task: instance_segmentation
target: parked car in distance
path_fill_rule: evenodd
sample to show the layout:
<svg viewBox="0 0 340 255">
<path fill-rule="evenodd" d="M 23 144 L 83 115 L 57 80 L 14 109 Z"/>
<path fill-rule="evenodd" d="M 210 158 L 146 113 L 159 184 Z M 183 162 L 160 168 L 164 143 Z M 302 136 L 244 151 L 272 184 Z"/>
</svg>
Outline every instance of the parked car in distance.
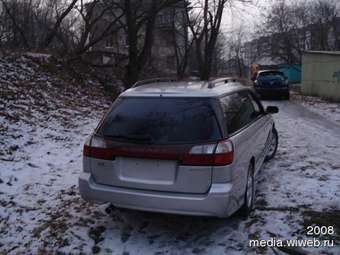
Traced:
<svg viewBox="0 0 340 255">
<path fill-rule="evenodd" d="M 252 89 L 241 85 L 225 86 L 220 81 L 204 82 L 199 81 L 185 82 L 162 81 L 158 78 L 156 82 L 141 82 L 136 86 L 122 93 L 84 145 L 83 160 L 83 171 L 79 178 L 80 195 L 87 201 L 102 202 L 109 202 L 118 207 L 149 211 L 180 214 L 228 217 L 242 207 L 244 212 L 249 213 L 253 207 L 255 192 L 256 177 L 264 161 L 274 158 L 278 144 L 278 136 L 271 113 L 278 113 L 278 107 L 270 106 L 265 109 Z"/>
<path fill-rule="evenodd" d="M 262 70 L 264 71 L 259 71 L 256 76 L 254 83 L 254 87 L 256 91 L 261 97 L 261 98 L 274 97 L 278 97 L 283 98 L 289 100 L 290 96 L 289 82 L 288 81 L 287 77 L 285 77 L 284 73 L 281 72 L 276 70 Z"/>
</svg>

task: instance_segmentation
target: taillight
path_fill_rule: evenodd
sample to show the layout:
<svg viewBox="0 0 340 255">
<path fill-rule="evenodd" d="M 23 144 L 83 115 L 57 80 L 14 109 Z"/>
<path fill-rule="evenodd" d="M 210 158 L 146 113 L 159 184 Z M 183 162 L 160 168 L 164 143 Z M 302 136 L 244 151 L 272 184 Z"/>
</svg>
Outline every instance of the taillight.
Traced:
<svg viewBox="0 0 340 255">
<path fill-rule="evenodd" d="M 232 163 L 234 158 L 234 154 L 233 145 L 231 141 L 227 140 L 223 140 L 216 144 L 199 145 L 192 147 L 190 151 L 185 155 L 183 159 L 182 164 L 186 165 L 205 166 L 220 166 L 227 165 Z"/>
<path fill-rule="evenodd" d="M 92 137 L 90 135 L 86 140 L 84 144 L 83 151 L 83 156 L 88 157 L 90 157 L 91 153 L 91 148 L 90 146 Z"/>
<path fill-rule="evenodd" d="M 214 156 L 215 160 L 214 161 L 215 165 L 227 165 L 232 163 L 234 159 L 234 148 L 233 143 L 229 140 L 226 140 L 219 142 L 216 148 L 216 150 Z"/>
<path fill-rule="evenodd" d="M 97 136 L 93 136 L 93 137 L 89 139 L 85 142 L 83 151 L 83 155 L 87 157 L 97 158 L 98 159 L 111 160 L 115 157 L 113 149 L 107 147 L 105 140 L 102 138 Z"/>
</svg>

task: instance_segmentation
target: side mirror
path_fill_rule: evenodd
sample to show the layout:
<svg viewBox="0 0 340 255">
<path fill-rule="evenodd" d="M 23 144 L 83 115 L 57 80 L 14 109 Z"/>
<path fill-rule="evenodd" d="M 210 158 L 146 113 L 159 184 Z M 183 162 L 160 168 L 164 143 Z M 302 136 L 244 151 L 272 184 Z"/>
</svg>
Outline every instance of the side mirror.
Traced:
<svg viewBox="0 0 340 255">
<path fill-rule="evenodd" d="M 275 114 L 279 112 L 279 108 L 275 106 L 267 106 L 266 109 L 266 113 L 273 114 Z"/>
</svg>

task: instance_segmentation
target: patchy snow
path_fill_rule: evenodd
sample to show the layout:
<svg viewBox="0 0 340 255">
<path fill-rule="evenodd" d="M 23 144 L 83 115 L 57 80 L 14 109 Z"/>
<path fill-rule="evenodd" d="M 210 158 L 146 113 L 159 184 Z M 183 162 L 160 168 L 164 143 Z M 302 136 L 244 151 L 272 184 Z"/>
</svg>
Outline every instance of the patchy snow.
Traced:
<svg viewBox="0 0 340 255">
<path fill-rule="evenodd" d="M 292 98 L 295 102 L 299 102 L 300 103 L 312 111 L 316 112 L 333 121 L 339 124 L 340 124 L 340 103 L 326 101 L 318 97 L 305 96 L 296 94 L 294 94 Z"/>
<path fill-rule="evenodd" d="M 306 226 L 311 223 L 336 225 L 339 232 L 340 200 L 340 133 L 337 125 L 297 104 L 290 102 L 265 102 L 280 106 L 281 112 L 275 116 L 276 124 L 280 137 L 280 145 L 275 159 L 265 165 L 258 178 L 256 209 L 250 218 L 246 219 L 237 214 L 228 219 L 218 219 L 149 213 L 115 208 L 107 204 L 97 205 L 85 202 L 80 198 L 77 186 L 77 179 L 82 167 L 81 158 L 83 142 L 95 127 L 109 103 L 98 94 L 88 94 L 85 89 L 69 90 L 56 84 L 56 80 L 41 74 L 36 76 L 33 83 L 26 80 L 16 82 L 0 83 L 2 88 L 0 121 L 0 254 L 94 254 L 229 254 L 283 254 L 278 248 L 249 248 L 249 239 L 268 239 L 275 237 L 285 239 L 306 238 Z M 324 252 L 331 254 L 340 254 L 340 232 L 330 238 L 336 240 L 336 247 L 315 249 L 303 248 L 317 254 Z M 319 219 L 326 215 L 324 223 Z"/>
<path fill-rule="evenodd" d="M 321 213 L 328 211 L 333 217 L 330 221 L 325 217 L 323 224 L 337 226 L 337 235 L 329 237 L 337 243 L 336 247 L 323 249 L 323 253 L 327 251 L 331 254 L 340 254 L 340 240 L 339 236 L 340 226 L 336 218 L 340 216 L 340 157 L 340 127 L 306 108 L 291 102 L 273 102 L 268 104 L 278 105 L 281 111 L 275 118 L 278 131 L 280 135 L 280 143 L 276 158 L 265 165 L 260 177 L 258 189 L 258 208 L 262 212 L 255 212 L 255 218 L 259 216 L 259 222 L 254 224 L 251 228 L 260 238 L 273 236 L 285 239 L 306 238 L 307 221 L 320 226 L 317 221 L 310 220 L 307 216 L 312 213 Z M 322 249 L 309 249 L 319 255 Z"/>
<path fill-rule="evenodd" d="M 34 52 L 28 52 L 24 54 L 26 55 L 24 56 L 28 56 L 27 57 L 42 61 L 47 61 L 51 58 L 51 54 L 40 53 Z"/>
</svg>

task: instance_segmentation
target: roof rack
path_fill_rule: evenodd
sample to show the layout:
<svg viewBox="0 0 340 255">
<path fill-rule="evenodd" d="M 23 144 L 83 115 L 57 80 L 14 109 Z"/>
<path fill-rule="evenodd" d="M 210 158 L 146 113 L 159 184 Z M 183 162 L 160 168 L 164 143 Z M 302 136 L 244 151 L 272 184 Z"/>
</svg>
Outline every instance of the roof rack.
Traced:
<svg viewBox="0 0 340 255">
<path fill-rule="evenodd" d="M 210 81 L 209 82 L 208 88 L 214 88 L 218 83 L 222 83 L 226 84 L 230 82 L 238 82 L 238 79 L 233 77 L 222 77 L 224 78 L 220 78 Z"/>
<path fill-rule="evenodd" d="M 148 84 L 160 82 L 174 82 L 178 81 L 177 78 L 164 77 L 160 77 L 158 78 L 154 78 L 142 80 L 135 83 L 132 87 L 137 87 Z"/>
</svg>

